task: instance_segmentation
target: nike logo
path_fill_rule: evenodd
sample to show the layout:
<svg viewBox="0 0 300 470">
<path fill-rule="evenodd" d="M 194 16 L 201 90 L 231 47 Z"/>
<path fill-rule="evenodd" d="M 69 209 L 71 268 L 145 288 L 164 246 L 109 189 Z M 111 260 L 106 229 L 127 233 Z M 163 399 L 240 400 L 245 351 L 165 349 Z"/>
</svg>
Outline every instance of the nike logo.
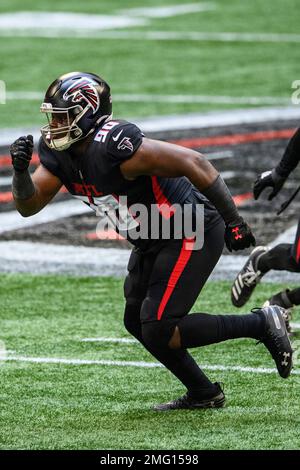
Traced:
<svg viewBox="0 0 300 470">
<path fill-rule="evenodd" d="M 116 135 L 118 136 L 112 137 L 114 141 L 117 141 L 122 133 L 124 131 L 122 130 Z"/>
</svg>

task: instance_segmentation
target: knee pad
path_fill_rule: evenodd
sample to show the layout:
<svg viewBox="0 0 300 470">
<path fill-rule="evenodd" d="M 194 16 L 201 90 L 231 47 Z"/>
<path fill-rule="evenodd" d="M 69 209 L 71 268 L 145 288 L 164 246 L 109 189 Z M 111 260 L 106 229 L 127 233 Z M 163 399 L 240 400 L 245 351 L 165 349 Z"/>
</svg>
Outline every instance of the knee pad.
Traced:
<svg viewBox="0 0 300 470">
<path fill-rule="evenodd" d="M 145 344 L 149 349 L 151 351 L 159 351 L 169 349 L 168 344 L 171 338 L 175 327 L 178 321 L 172 320 L 163 320 L 159 321 L 146 322 L 142 324 L 142 337 Z"/>
<path fill-rule="evenodd" d="M 157 312 L 159 303 L 154 301 L 154 299 L 149 297 L 146 297 L 143 301 L 141 307 L 140 315 L 141 321 L 142 323 L 147 322 L 155 322 L 157 319 Z"/>
</svg>

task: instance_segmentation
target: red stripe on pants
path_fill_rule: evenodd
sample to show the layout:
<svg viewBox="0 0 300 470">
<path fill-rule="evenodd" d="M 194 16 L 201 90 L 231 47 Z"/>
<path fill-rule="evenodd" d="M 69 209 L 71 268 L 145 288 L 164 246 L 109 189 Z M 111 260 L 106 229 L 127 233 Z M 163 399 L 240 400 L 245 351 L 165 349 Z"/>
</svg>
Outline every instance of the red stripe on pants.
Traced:
<svg viewBox="0 0 300 470">
<path fill-rule="evenodd" d="M 193 239 L 183 239 L 183 244 L 179 256 L 168 281 L 167 286 L 159 306 L 157 315 L 157 319 L 160 320 L 164 312 L 166 306 L 180 277 L 190 258 L 192 253 L 195 240 Z"/>
<path fill-rule="evenodd" d="M 157 177 L 158 176 L 153 176 L 151 177 L 152 183 L 152 187 L 153 191 L 159 211 L 164 218 L 169 219 L 175 212 L 175 208 L 173 208 L 171 203 L 163 193 L 162 189 L 159 184 Z"/>
<path fill-rule="evenodd" d="M 300 255 L 300 238 L 299 238 L 297 243 L 296 258 L 296 262 L 299 263 Z"/>
</svg>

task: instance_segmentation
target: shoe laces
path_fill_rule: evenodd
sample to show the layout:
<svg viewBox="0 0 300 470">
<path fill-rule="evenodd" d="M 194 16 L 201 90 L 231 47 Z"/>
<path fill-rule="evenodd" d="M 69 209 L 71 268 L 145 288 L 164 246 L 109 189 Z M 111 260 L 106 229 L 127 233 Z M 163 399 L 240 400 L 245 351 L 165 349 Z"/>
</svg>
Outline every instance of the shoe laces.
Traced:
<svg viewBox="0 0 300 470">
<path fill-rule="evenodd" d="M 176 399 L 172 402 L 172 405 L 176 407 L 179 407 L 188 403 L 189 403 L 190 399 L 188 396 L 187 392 L 186 394 Z"/>
<path fill-rule="evenodd" d="M 259 271 L 255 271 L 257 272 L 251 270 L 250 272 L 250 270 L 246 272 L 242 274 L 241 273 L 241 277 L 243 282 L 247 287 L 251 287 L 259 281 L 261 274 L 261 272 Z"/>
<path fill-rule="evenodd" d="M 278 336 L 273 333 L 274 332 L 269 332 L 266 330 L 264 334 L 261 338 L 257 340 L 256 345 L 257 345 L 261 343 L 266 344 L 267 341 L 268 345 L 270 341 L 269 341 L 270 339 L 274 341 L 277 348 L 278 348 L 278 344 L 279 340 Z M 259 307 L 255 307 L 251 309 L 251 313 L 257 313 L 261 311 L 261 308 Z M 274 349 L 272 346 L 272 350 Z M 274 344 L 273 342 L 272 344 Z"/>
</svg>

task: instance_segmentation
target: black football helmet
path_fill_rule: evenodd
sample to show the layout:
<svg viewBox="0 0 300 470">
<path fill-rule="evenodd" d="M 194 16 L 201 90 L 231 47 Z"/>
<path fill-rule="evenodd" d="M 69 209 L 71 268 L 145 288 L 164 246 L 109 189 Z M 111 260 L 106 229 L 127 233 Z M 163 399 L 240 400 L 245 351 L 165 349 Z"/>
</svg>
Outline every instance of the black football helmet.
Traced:
<svg viewBox="0 0 300 470">
<path fill-rule="evenodd" d="M 48 119 L 48 125 L 43 126 L 41 129 L 42 136 L 46 144 L 51 148 L 60 151 L 67 149 L 75 142 L 84 138 L 93 132 L 97 125 L 112 118 L 112 102 L 109 85 L 100 77 L 92 73 L 72 72 L 61 76 L 54 81 L 49 87 L 45 95 L 44 101 L 41 106 L 41 112 L 46 114 Z"/>
</svg>

